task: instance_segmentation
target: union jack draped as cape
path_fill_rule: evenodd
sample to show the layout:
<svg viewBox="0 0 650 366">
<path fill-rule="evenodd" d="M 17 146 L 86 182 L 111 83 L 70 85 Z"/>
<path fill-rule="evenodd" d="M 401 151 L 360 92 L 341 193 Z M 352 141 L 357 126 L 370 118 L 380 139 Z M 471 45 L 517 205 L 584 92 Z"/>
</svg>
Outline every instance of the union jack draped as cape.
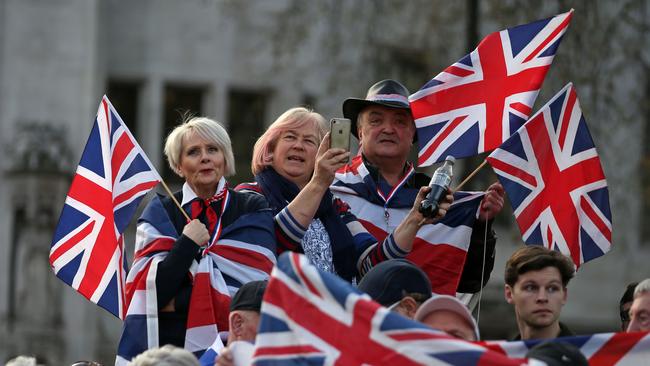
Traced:
<svg viewBox="0 0 650 366">
<path fill-rule="evenodd" d="M 254 356 L 254 365 L 260 366 L 279 365 L 462 365 L 526 365 L 525 360 L 509 358 L 497 352 L 493 352 L 480 345 L 456 339 L 392 312 L 376 303 L 348 283 L 333 275 L 319 271 L 303 256 L 296 253 L 285 253 L 279 258 L 266 291 L 261 310 L 261 317 Z"/>
<path fill-rule="evenodd" d="M 590 366 L 632 366 L 648 364 L 650 361 L 650 333 L 646 332 L 639 332 L 635 333 L 607 333 L 582 336 L 556 338 L 550 341 L 558 341 L 570 343 L 579 348 L 582 353 L 587 357 Z M 479 342 L 489 349 L 506 355 L 510 357 L 524 357 L 530 348 L 544 341 L 545 340 L 532 340 L 528 341 L 515 341 L 511 342 L 497 341 Z"/>
<path fill-rule="evenodd" d="M 49 260 L 56 276 L 76 290 L 86 298 L 107 310 L 122 320 L 126 311 L 124 289 L 126 267 L 122 234 L 131 220 L 140 201 L 161 179 L 157 172 L 108 99 L 105 95 L 100 104 L 95 121 L 71 185 L 52 240 Z"/>
<path fill-rule="evenodd" d="M 607 184 L 596 149 L 588 129 L 574 87 L 569 83 L 543 107 L 520 129 L 487 158 L 502 184 L 511 202 L 515 216 L 524 240 L 528 244 L 543 245 L 547 248 L 557 250 L 571 257 L 576 266 L 607 253 L 611 246 L 612 223 Z"/>
<path fill-rule="evenodd" d="M 419 148 L 418 166 L 427 166 L 443 160 L 448 154 L 458 158 L 466 157 L 492 150 L 497 147 L 523 124 L 531 113 L 534 102 L 573 14 L 572 10 L 557 16 L 493 33 L 484 38 L 476 49 L 435 77 L 409 98 L 412 112 L 417 128 Z"/>
<path fill-rule="evenodd" d="M 432 225 L 426 225 L 418 230 L 411 253 L 406 257 L 425 271 L 431 281 L 434 293 L 455 295 L 462 272 L 472 233 L 472 228 L 477 217 L 480 202 L 484 195 L 484 192 L 457 192 L 452 206 L 443 219 Z M 406 216 L 411 208 L 419 189 L 414 187 L 406 187 L 406 182 L 416 173 L 411 167 L 397 186 L 386 197 L 378 188 L 363 161 L 361 156 L 357 156 L 346 166 L 336 173 L 336 178 L 330 189 L 350 206 L 352 212 L 366 229 L 380 242 L 393 232 Z"/>
<path fill-rule="evenodd" d="M 188 273 L 193 278 L 193 284 L 185 343 L 185 348 L 199 356 L 214 343 L 218 336 L 218 332 L 227 330 L 230 299 L 242 284 L 250 281 L 267 279 L 275 263 L 275 238 L 273 217 L 269 209 L 242 215 L 234 222 L 222 229 L 221 235 L 215 238 L 216 232 L 210 242 L 216 243 L 208 247 L 200 261 L 193 263 Z M 128 311 L 125 321 L 123 333 L 118 349 L 117 365 L 124 365 L 134 356 L 149 348 L 158 347 L 158 318 L 155 280 L 158 263 L 165 258 L 179 236 L 159 197 L 155 197 L 149 204 L 138 221 L 134 264 L 127 280 Z M 228 209 L 227 201 L 231 198 L 226 194 L 223 212 Z"/>
</svg>

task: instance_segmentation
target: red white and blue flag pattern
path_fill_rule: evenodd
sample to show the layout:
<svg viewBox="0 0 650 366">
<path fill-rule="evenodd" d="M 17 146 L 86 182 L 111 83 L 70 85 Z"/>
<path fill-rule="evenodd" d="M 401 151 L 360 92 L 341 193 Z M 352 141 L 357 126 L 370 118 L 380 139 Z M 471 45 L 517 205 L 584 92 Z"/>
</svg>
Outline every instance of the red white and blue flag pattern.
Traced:
<svg viewBox="0 0 650 366">
<path fill-rule="evenodd" d="M 520 129 L 487 158 L 504 187 L 513 208 L 515 218 L 526 244 L 542 245 L 547 248 L 560 251 L 571 258 L 576 266 L 609 252 L 612 240 L 612 221 L 607 184 L 600 160 L 583 115 L 575 89 L 570 82 Z"/>
<path fill-rule="evenodd" d="M 296 253 L 284 253 L 278 260 L 278 265 L 274 269 L 264 297 L 253 362 L 255 366 L 308 365 L 360 365 L 364 364 L 383 365 L 500 365 L 541 366 L 547 364 L 538 360 L 525 360 L 526 353 L 542 340 L 508 342 L 504 341 L 470 342 L 454 338 L 392 312 L 376 303 L 348 283 L 333 275 L 318 270 L 303 256 Z M 646 364 L 650 357 L 650 332 L 634 333 L 611 333 L 559 338 L 546 341 L 568 342 L 579 348 L 589 361 L 590 366 L 633 366 Z"/>
<path fill-rule="evenodd" d="M 350 284 L 331 274 L 320 271 L 310 264 L 305 257 L 296 253 L 285 253 L 279 258 L 264 296 L 253 364 L 257 366 L 284 365 L 509 365 L 526 365 L 525 360 L 509 358 L 497 352 L 488 351 L 485 347 L 454 338 L 390 311 L 373 301 Z"/>
<path fill-rule="evenodd" d="M 564 337 L 554 339 L 550 341 L 564 342 L 576 346 L 588 360 L 590 366 L 634 366 L 647 364 L 650 359 L 650 333 L 644 332 L 622 333 L 605 333 L 582 336 Z M 530 349 L 545 340 L 530 340 L 526 341 L 491 341 L 478 343 L 489 349 L 514 358 L 524 357 Z"/>
<path fill-rule="evenodd" d="M 261 210 L 243 215 L 234 222 L 214 233 L 209 246 L 204 250 L 201 259 L 194 261 L 188 272 L 193 284 L 190 302 L 184 347 L 199 357 L 209 348 L 217 349 L 219 332 L 228 331 L 228 317 L 231 298 L 241 285 L 248 282 L 267 279 L 275 263 L 276 244 L 273 217 L 270 210 Z M 158 196 L 153 198 L 138 221 L 134 263 L 126 282 L 128 311 L 115 365 L 126 365 L 131 358 L 150 348 L 158 347 L 159 332 L 156 293 L 156 272 L 159 262 L 165 259 L 179 235 Z M 217 191 L 225 190 L 225 180 L 221 180 Z M 222 213 L 229 207 L 225 201 Z M 222 200 L 229 200 L 227 193 Z"/>
<path fill-rule="evenodd" d="M 482 192 L 455 192 L 454 201 L 450 209 L 442 219 L 434 224 L 426 225 L 419 229 L 413 243 L 413 250 L 405 257 L 420 267 L 429 276 L 434 293 L 455 295 L 462 273 L 472 233 L 472 229 L 478 214 L 479 204 L 485 194 Z M 393 232 L 409 213 L 420 187 L 407 186 L 407 182 L 415 172 L 411 166 L 400 181 L 387 195 L 378 187 L 363 161 L 361 156 L 357 156 L 351 162 L 336 173 L 336 179 L 330 188 L 335 195 L 347 203 L 359 222 L 380 242 Z"/>
<path fill-rule="evenodd" d="M 564 34 L 572 17 L 573 10 L 550 18 L 492 33 L 482 40 L 476 49 L 426 83 L 420 90 L 409 97 L 412 113 L 416 123 L 419 147 L 418 166 L 427 166 L 443 160 L 448 154 L 458 158 L 473 156 L 496 148 L 525 122 L 532 112 L 533 105 Z"/>
<path fill-rule="evenodd" d="M 126 311 L 124 289 L 126 267 L 124 253 L 123 233 L 133 216 L 140 201 L 161 179 L 159 175 L 106 96 L 104 96 L 100 104 L 95 121 L 70 188 L 52 241 L 49 260 L 56 276 L 90 300 L 123 320 Z"/>
</svg>

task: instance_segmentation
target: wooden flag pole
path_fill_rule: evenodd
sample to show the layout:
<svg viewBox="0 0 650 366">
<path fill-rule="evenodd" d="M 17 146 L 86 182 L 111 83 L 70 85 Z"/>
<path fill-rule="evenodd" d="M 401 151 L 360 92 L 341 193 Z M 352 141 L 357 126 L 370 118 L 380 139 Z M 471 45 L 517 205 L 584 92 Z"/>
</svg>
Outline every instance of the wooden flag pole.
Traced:
<svg viewBox="0 0 650 366">
<path fill-rule="evenodd" d="M 160 181 L 163 186 L 163 187 L 169 196 L 187 220 L 188 222 L 192 220 L 191 219 L 188 215 L 182 208 L 180 204 L 175 197 L 171 191 L 162 178 L 161 177 L 161 181 Z"/>
<path fill-rule="evenodd" d="M 452 193 L 457 191 L 461 189 L 472 177 L 476 175 L 481 168 L 486 165 L 487 161 L 488 160 L 484 160 L 476 169 L 465 178 L 462 182 L 458 184 L 454 190 L 453 189 Z"/>
</svg>

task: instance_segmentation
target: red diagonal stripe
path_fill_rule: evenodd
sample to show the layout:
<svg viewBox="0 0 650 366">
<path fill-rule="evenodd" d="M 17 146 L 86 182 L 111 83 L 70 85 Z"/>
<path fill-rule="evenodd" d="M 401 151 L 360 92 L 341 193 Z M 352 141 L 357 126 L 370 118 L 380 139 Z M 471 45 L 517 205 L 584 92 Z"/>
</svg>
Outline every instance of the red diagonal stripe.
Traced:
<svg viewBox="0 0 650 366">
<path fill-rule="evenodd" d="M 72 237 L 65 243 L 60 246 L 51 254 L 49 259 L 52 266 L 56 260 L 70 249 L 76 245 L 82 240 L 90 234 L 94 228 L 95 222 L 91 220 L 87 223 L 85 227 Z"/>
<path fill-rule="evenodd" d="M 572 17 L 573 13 L 571 12 L 561 24 L 553 30 L 553 31 L 534 51 L 529 54 L 523 62 L 528 62 L 539 54 L 560 32 L 564 31 L 570 21 Z"/>
<path fill-rule="evenodd" d="M 113 202 L 114 205 L 117 206 L 126 201 L 130 200 L 134 196 L 136 196 L 143 192 L 147 193 L 146 192 L 154 187 L 158 184 L 158 181 L 151 181 L 147 182 L 144 182 L 137 185 L 125 192 L 116 197 Z"/>
<path fill-rule="evenodd" d="M 520 102 L 510 103 L 510 107 L 527 116 L 527 117 L 530 116 L 530 115 L 532 111 L 531 107 L 528 106 Z"/>
<path fill-rule="evenodd" d="M 570 124 L 570 120 L 576 100 L 577 96 L 572 86 L 569 90 L 568 96 L 566 101 L 559 126 L 560 126 L 560 131 L 558 141 L 560 148 L 563 149 L 566 142 L 566 138 L 568 129 Z"/>
<path fill-rule="evenodd" d="M 581 197 L 580 202 L 580 206 L 583 211 L 596 226 L 606 239 L 611 243 L 612 239 L 612 234 L 611 230 L 596 212 L 593 208 L 591 204 L 583 197 Z"/>
<path fill-rule="evenodd" d="M 445 69 L 444 72 L 458 76 L 463 77 L 473 74 L 474 72 L 470 70 L 465 69 L 452 65 Z"/>
<path fill-rule="evenodd" d="M 446 139 L 454 130 L 467 116 L 461 116 L 456 118 L 446 125 L 431 144 L 421 156 L 418 161 L 418 164 L 423 164 L 433 152 L 433 151 L 439 147 L 440 143 Z"/>
<path fill-rule="evenodd" d="M 485 158 L 488 162 L 494 169 L 502 171 L 516 177 L 520 179 L 528 184 L 533 187 L 537 187 L 537 182 L 534 176 L 526 172 L 519 168 L 506 163 L 502 161 L 497 158 L 491 157 Z"/>
<path fill-rule="evenodd" d="M 590 365 L 594 365 L 605 366 L 614 365 L 619 361 L 643 338 L 649 334 L 646 332 L 636 332 L 634 333 L 616 333 L 594 354 L 590 357 L 589 361 Z"/>
<path fill-rule="evenodd" d="M 112 185 L 115 185 L 115 180 L 120 168 L 124 163 L 125 159 L 132 150 L 134 145 L 127 133 L 122 133 L 119 138 L 114 147 L 111 158 L 112 176 Z"/>
</svg>

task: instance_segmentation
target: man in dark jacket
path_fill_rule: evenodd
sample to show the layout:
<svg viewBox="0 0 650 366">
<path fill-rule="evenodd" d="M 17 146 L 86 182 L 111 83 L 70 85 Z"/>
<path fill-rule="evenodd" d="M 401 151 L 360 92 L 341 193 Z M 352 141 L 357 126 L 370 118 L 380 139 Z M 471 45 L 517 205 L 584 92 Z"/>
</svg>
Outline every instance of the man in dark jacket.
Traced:
<svg viewBox="0 0 650 366">
<path fill-rule="evenodd" d="M 506 264 L 505 275 L 505 299 L 514 306 L 519 331 L 519 335 L 515 337 L 516 340 L 545 339 L 574 335 L 566 326 L 559 321 L 561 311 L 567 300 L 567 286 L 575 271 L 573 263 L 570 259 L 559 252 L 550 250 L 540 246 L 524 246 L 514 252 Z"/>
</svg>

